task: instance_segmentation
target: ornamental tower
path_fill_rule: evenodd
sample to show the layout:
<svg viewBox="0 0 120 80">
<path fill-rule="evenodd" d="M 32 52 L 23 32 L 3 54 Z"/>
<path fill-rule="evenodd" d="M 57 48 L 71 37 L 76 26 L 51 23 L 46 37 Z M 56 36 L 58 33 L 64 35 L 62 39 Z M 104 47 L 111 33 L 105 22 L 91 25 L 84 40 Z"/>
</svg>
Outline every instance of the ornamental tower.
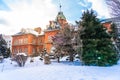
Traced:
<svg viewBox="0 0 120 80">
<path fill-rule="evenodd" d="M 62 6 L 59 0 L 59 6 L 60 10 L 57 15 L 55 21 L 56 19 L 56 23 L 57 21 L 61 27 L 62 28 L 64 28 L 65 24 L 67 24 L 67 22 L 66 18 L 61 10 Z"/>
</svg>

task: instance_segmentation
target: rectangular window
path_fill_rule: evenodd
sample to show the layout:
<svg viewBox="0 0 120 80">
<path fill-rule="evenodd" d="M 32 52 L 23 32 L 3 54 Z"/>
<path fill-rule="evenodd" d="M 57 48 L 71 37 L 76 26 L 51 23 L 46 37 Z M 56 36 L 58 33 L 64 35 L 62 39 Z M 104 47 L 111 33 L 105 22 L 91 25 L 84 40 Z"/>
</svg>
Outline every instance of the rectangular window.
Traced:
<svg viewBox="0 0 120 80">
<path fill-rule="evenodd" d="M 34 38 L 33 37 L 32 44 L 36 44 L 36 39 Z"/>
<path fill-rule="evenodd" d="M 25 48 L 24 51 L 27 55 L 28 52 L 28 48 Z"/>
<path fill-rule="evenodd" d="M 25 45 L 26 44 L 28 43 L 28 39 L 26 38 L 25 37 L 23 41 Z"/>
<path fill-rule="evenodd" d="M 33 55 L 35 52 L 35 48 L 33 48 L 32 51 Z"/>
<path fill-rule="evenodd" d="M 14 45 L 18 45 L 19 41 L 17 40 L 15 40 L 14 43 Z"/>
<path fill-rule="evenodd" d="M 52 36 L 48 36 L 48 42 L 52 42 Z"/>
</svg>

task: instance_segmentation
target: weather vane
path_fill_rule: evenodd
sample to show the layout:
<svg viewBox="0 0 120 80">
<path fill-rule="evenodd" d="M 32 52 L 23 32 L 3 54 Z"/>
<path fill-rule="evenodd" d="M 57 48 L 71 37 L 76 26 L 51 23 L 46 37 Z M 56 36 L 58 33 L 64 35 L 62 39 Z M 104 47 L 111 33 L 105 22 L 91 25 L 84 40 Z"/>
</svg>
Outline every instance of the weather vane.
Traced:
<svg viewBox="0 0 120 80">
<path fill-rule="evenodd" d="M 61 1 L 59 0 L 59 5 L 60 11 L 61 13 L 61 9 L 62 5 L 61 7 Z"/>
</svg>

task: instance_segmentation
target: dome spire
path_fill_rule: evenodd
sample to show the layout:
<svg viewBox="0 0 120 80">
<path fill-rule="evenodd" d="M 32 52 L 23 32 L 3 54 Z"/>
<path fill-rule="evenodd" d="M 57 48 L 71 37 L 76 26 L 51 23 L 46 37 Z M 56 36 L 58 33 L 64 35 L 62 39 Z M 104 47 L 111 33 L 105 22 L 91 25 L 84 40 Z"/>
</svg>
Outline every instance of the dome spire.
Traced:
<svg viewBox="0 0 120 80">
<path fill-rule="evenodd" d="M 66 18 L 61 10 L 61 6 L 62 8 L 60 0 L 59 1 L 59 5 L 60 11 L 59 11 L 57 16 L 56 17 L 56 21 L 60 20 L 61 19 L 66 20 Z"/>
<path fill-rule="evenodd" d="M 61 13 L 61 6 L 62 8 L 61 1 L 59 0 L 59 1 L 59 5 L 60 11 Z"/>
</svg>

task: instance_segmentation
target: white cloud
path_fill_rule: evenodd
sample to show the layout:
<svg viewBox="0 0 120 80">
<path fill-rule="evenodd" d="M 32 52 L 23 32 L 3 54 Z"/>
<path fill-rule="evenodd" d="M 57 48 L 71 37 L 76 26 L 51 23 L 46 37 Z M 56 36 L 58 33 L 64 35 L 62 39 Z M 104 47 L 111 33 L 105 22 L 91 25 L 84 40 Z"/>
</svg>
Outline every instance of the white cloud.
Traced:
<svg viewBox="0 0 120 80">
<path fill-rule="evenodd" d="M 97 11 L 99 19 L 101 17 L 103 17 L 109 18 L 110 17 L 109 12 L 107 6 L 105 2 L 105 0 L 87 0 L 91 2 L 92 2 L 92 9 Z"/>
<path fill-rule="evenodd" d="M 84 7 L 87 7 L 88 3 L 87 5 L 87 0 L 83 0 L 83 2 L 79 1 L 81 2 L 77 3 Z"/>
<path fill-rule="evenodd" d="M 0 18 L 3 18 L 5 21 L 6 19 L 7 25 L 3 24 L 0 24 L 0 33 L 5 34 L 14 34 L 20 31 L 21 28 L 30 28 L 41 27 L 42 29 L 46 28 L 46 26 L 49 22 L 49 20 L 54 20 L 56 15 L 57 15 L 57 9 L 55 5 L 53 4 L 51 0 L 4 0 L 7 5 L 8 5 L 11 10 L 9 11 L 0 11 Z"/>
</svg>

